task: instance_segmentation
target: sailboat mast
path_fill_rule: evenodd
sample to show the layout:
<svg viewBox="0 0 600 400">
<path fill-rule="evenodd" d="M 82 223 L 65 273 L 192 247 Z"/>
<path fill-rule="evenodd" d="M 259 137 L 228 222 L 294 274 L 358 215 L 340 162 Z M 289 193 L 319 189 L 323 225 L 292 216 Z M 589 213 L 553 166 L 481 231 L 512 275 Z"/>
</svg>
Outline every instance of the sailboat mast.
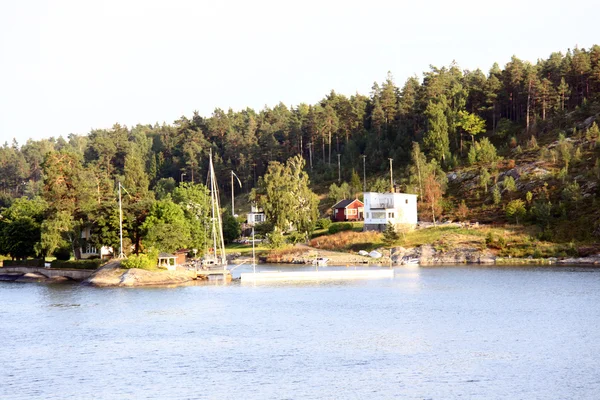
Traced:
<svg viewBox="0 0 600 400">
<path fill-rule="evenodd" d="M 222 223 L 220 211 L 218 188 L 216 181 L 212 159 L 212 150 L 209 154 L 209 164 L 210 170 L 211 190 L 212 215 L 213 237 L 213 243 L 216 259 L 220 261 L 222 265 L 226 266 L 226 260 L 224 240 L 222 229 Z M 219 245 L 220 257 L 217 254 L 217 244 Z"/>
</svg>

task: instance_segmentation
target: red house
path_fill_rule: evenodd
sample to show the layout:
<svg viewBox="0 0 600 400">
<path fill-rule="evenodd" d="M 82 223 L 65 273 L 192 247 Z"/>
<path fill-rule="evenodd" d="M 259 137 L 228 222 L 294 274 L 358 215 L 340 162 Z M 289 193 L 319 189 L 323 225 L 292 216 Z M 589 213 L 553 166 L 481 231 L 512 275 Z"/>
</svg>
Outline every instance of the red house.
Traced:
<svg viewBox="0 0 600 400">
<path fill-rule="evenodd" d="M 346 199 L 339 202 L 333 206 L 333 221 L 344 221 L 363 220 L 364 216 L 364 204 L 360 200 L 356 199 Z"/>
</svg>

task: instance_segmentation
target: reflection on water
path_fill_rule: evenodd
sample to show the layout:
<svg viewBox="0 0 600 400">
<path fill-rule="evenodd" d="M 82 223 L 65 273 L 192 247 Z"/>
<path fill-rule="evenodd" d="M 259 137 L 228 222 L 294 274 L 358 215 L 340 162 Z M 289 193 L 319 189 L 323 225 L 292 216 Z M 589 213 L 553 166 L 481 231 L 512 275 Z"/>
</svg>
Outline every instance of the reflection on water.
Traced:
<svg viewBox="0 0 600 400">
<path fill-rule="evenodd" d="M 212 282 L 177 288 L 119 288 L 101 289 L 75 285 L 55 285 L 0 283 L 0 375 L 0 398 L 42 398 L 46 399 L 87 398 L 161 398 L 251 399 L 424 398 L 597 398 L 600 392 L 599 365 L 600 270 L 580 268 L 529 268 L 419 267 L 397 268 L 393 279 L 367 280 L 257 283 L 251 284 Z M 235 273 L 248 272 L 251 268 L 239 267 Z"/>
</svg>

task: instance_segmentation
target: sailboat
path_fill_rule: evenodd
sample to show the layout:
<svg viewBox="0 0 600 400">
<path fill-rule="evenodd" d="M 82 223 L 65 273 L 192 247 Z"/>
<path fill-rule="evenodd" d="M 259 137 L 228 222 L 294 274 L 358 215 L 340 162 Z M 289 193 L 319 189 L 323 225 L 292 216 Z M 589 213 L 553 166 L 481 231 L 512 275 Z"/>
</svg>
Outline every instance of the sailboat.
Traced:
<svg viewBox="0 0 600 400">
<path fill-rule="evenodd" d="M 207 251 L 202 259 L 202 266 L 207 267 L 211 267 L 227 269 L 227 264 L 222 227 L 221 211 L 220 209 L 218 188 L 215 175 L 212 157 L 212 149 L 209 154 L 209 164 L 208 185 L 211 195 L 211 232 L 209 245 L 213 247 Z"/>
</svg>

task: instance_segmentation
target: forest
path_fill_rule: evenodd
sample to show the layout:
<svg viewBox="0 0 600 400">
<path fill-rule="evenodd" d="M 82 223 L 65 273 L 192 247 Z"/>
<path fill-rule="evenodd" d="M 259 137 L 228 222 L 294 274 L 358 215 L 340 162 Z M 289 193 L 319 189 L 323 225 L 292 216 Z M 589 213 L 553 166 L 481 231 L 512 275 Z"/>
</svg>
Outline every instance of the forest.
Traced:
<svg viewBox="0 0 600 400">
<path fill-rule="evenodd" d="M 420 77 L 414 76 L 397 86 L 390 72 L 381 83 L 375 82 L 369 94 L 342 95 L 332 90 L 315 104 L 277 105 L 259 110 L 214 110 L 209 117 L 195 112 L 170 123 L 129 126 L 115 124 L 111 129 L 95 129 L 86 134 L 69 134 L 64 137 L 6 143 L 0 148 L 0 253 L 15 258 L 51 255 L 61 250 L 76 255 L 78 248 L 88 245 L 118 247 L 118 221 L 117 190 L 119 181 L 123 185 L 124 227 L 128 245 L 137 253 L 152 245 L 172 252 L 178 247 L 205 247 L 208 191 L 205 186 L 209 151 L 213 156 L 222 199 L 231 196 L 231 170 L 241 181 L 240 192 L 256 199 L 266 186 L 263 178 L 273 164 L 282 166 L 295 157 L 296 167 L 301 160 L 307 177 L 297 175 L 320 195 L 322 187 L 329 188 L 321 202 L 362 191 L 361 183 L 376 191 L 388 188 L 390 159 L 397 188 L 420 195 L 421 219 L 434 221 L 443 217 L 462 219 L 482 218 L 495 222 L 536 225 L 548 240 L 594 240 L 600 216 L 583 212 L 596 206 L 600 190 L 600 135 L 594 120 L 600 112 L 600 46 L 576 48 L 552 54 L 533 63 L 514 57 L 502 67 L 495 63 L 488 72 L 463 70 L 455 62 L 443 67 L 432 66 Z M 543 162 L 549 176 L 532 183 L 506 172 L 535 161 Z M 582 218 L 582 230 L 559 229 L 562 224 Z M 303 228 L 307 233 L 315 227 L 317 214 Z M 81 239 L 81 232 L 89 228 L 90 238 Z M 463 176 L 469 176 L 471 184 L 464 183 Z"/>
</svg>

